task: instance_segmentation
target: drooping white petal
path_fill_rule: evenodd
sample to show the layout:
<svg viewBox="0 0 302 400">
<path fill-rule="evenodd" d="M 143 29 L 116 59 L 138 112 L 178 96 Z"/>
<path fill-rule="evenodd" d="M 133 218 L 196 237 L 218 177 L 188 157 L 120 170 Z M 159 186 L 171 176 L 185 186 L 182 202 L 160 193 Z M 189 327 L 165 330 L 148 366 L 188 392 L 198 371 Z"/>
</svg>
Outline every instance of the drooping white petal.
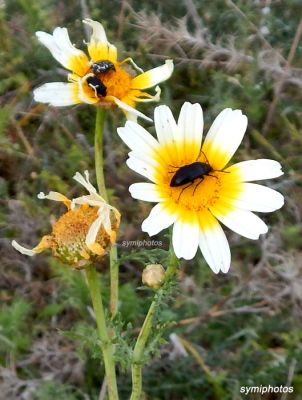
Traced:
<svg viewBox="0 0 302 400">
<path fill-rule="evenodd" d="M 132 184 L 129 188 L 130 193 L 133 198 L 145 201 L 155 202 L 159 202 L 162 201 L 162 197 L 158 191 L 156 185 L 149 183 L 134 183 L 136 184 Z"/>
<path fill-rule="evenodd" d="M 33 256 L 37 254 L 37 252 L 32 249 L 28 249 L 24 247 L 19 244 L 14 240 L 13 239 L 12 243 L 11 243 L 14 248 L 22 254 L 29 256 Z"/>
<path fill-rule="evenodd" d="M 103 217 L 101 215 L 96 218 L 96 219 L 91 225 L 86 236 L 86 238 L 85 242 L 87 246 L 88 247 L 94 243 L 95 243 L 97 235 L 101 227 L 103 221 Z"/>
<path fill-rule="evenodd" d="M 242 140 L 247 127 L 247 118 L 240 110 L 224 109 L 217 117 L 211 127 L 205 139 L 202 149 L 213 169 L 221 169 L 225 167 L 239 146 Z"/>
<path fill-rule="evenodd" d="M 226 237 L 224 232 L 219 223 L 208 211 L 205 216 L 204 214 L 200 219 L 200 229 L 199 246 L 204 257 L 206 261 L 215 274 L 220 272 L 227 273 L 230 267 L 231 255 L 229 245 Z M 206 224 L 203 223 L 206 218 Z"/>
<path fill-rule="evenodd" d="M 151 236 L 156 234 L 172 225 L 175 221 L 178 215 L 168 212 L 168 211 L 163 203 L 160 203 L 153 207 L 148 217 L 143 221 L 142 226 L 142 231 L 147 232 Z"/>
<path fill-rule="evenodd" d="M 283 175 L 282 167 L 280 163 L 274 160 L 266 159 L 259 159 L 255 160 L 252 160 L 240 162 L 228 167 L 225 171 L 232 173 L 232 175 L 230 175 L 230 179 L 237 181 L 243 181 L 245 182 L 259 180 L 270 179 L 278 177 Z"/>
<path fill-rule="evenodd" d="M 172 114 L 170 108 L 164 105 L 162 105 L 155 108 L 154 115 L 154 119 L 155 127 L 158 139 L 160 144 L 162 145 L 173 142 L 174 134 L 177 134 L 178 127 Z"/>
<path fill-rule="evenodd" d="M 172 74 L 174 67 L 173 60 L 166 60 L 164 64 L 160 66 L 143 73 L 134 78 L 131 82 L 131 89 L 137 89 L 141 90 L 150 88 L 168 79 Z"/>
<path fill-rule="evenodd" d="M 108 100 L 112 100 L 116 105 L 124 111 L 127 115 L 132 114 L 135 116 L 140 117 L 148 121 L 152 122 L 152 119 L 146 116 L 142 113 L 117 98 L 113 96 L 107 96 L 107 97 Z"/>
<path fill-rule="evenodd" d="M 259 239 L 260 234 L 264 234 L 267 233 L 268 229 L 267 225 L 256 215 L 249 211 L 239 209 L 229 212 L 225 212 L 222 206 L 215 205 L 215 207 L 212 207 L 210 210 L 214 216 L 230 229 L 239 234 L 250 239 L 254 240 Z"/>
<path fill-rule="evenodd" d="M 172 239 L 173 247 L 175 254 L 178 258 L 183 258 L 188 260 L 192 259 L 196 254 L 198 248 L 199 238 L 199 226 L 197 221 L 189 223 L 180 220 L 176 220 L 173 226 L 173 232 Z"/>
<path fill-rule="evenodd" d="M 192 142 L 197 144 L 194 148 L 194 154 L 187 154 L 187 157 L 191 157 L 192 161 L 196 159 L 200 152 L 202 140 L 203 130 L 203 114 L 201 106 L 198 104 L 192 104 L 188 102 L 185 102 L 182 107 L 180 113 L 178 121 L 179 134 L 179 138 L 182 142 L 185 148 L 187 143 L 190 146 L 186 149 L 183 149 L 184 152 L 192 151 Z"/>
<path fill-rule="evenodd" d="M 85 205 L 85 204 L 89 205 L 93 207 L 102 207 L 105 203 L 104 199 L 102 199 L 102 197 L 97 194 L 91 194 L 93 195 L 88 195 L 82 196 L 75 198 L 72 200 L 71 209 L 74 209 L 76 205 Z"/>
<path fill-rule="evenodd" d="M 141 94 L 136 96 L 136 95 L 132 97 L 130 92 L 129 97 L 131 98 L 136 102 L 141 102 L 145 103 L 154 102 L 159 102 L 160 100 L 161 90 L 159 86 L 156 86 L 155 89 L 155 95 L 150 95 L 149 93 L 147 97 L 145 92 L 138 92 Z M 141 96 L 143 97 L 140 97 Z"/>
<path fill-rule="evenodd" d="M 137 123 L 130 121 L 126 121 L 125 127 L 121 127 L 117 129 L 118 134 L 121 138 L 131 150 L 142 152 L 151 153 L 159 148 L 159 144 L 153 136 L 147 131 Z"/>
<path fill-rule="evenodd" d="M 85 177 L 77 171 L 73 178 L 75 180 L 86 188 L 88 192 L 92 194 L 97 193 L 96 189 L 95 188 L 91 183 L 89 179 L 89 174 L 88 170 L 85 170 L 84 173 Z"/>
<path fill-rule="evenodd" d="M 67 203 L 65 202 L 70 202 L 70 200 L 65 196 L 58 192 L 52 191 L 51 191 L 46 195 L 42 192 L 41 192 L 36 196 L 40 199 L 47 199 L 55 201 Z"/>
<path fill-rule="evenodd" d="M 272 212 L 276 210 L 281 208 L 284 204 L 284 197 L 278 192 L 270 188 L 261 185 L 250 183 L 242 183 L 242 191 L 236 199 L 224 196 L 223 195 L 221 199 L 229 204 L 230 204 L 241 209 L 259 212 Z"/>
<path fill-rule="evenodd" d="M 149 179 L 150 181 L 155 182 L 155 178 L 154 167 L 147 162 L 140 159 L 140 158 L 136 157 L 135 153 L 131 152 L 131 156 L 129 158 L 126 162 L 126 163 L 130 169 L 131 169 L 135 172 Z"/>
<path fill-rule="evenodd" d="M 34 96 L 34 100 L 37 102 L 46 103 L 50 105 L 59 107 L 62 106 L 67 106 L 77 104 L 81 102 L 79 97 L 78 84 L 74 83 L 52 82 L 54 83 L 47 83 L 39 87 L 33 91 Z"/>
<path fill-rule="evenodd" d="M 66 28 L 57 27 L 53 32 L 53 35 L 39 31 L 35 33 L 39 41 L 48 48 L 54 58 L 66 68 L 75 72 L 79 74 L 80 76 L 85 74 L 85 70 L 89 69 L 88 59 L 84 52 L 74 47 L 71 42 L 69 38 L 68 32 Z"/>
</svg>

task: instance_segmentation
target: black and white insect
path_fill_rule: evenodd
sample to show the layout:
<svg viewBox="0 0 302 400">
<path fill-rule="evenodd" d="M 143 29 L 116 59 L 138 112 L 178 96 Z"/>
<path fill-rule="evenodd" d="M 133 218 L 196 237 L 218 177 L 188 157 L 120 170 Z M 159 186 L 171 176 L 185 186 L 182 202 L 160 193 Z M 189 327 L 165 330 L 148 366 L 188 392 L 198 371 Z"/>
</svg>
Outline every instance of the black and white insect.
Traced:
<svg viewBox="0 0 302 400">
<path fill-rule="evenodd" d="M 174 174 L 170 182 L 170 187 L 180 187 L 187 184 L 181 191 L 179 195 L 178 200 L 179 200 L 184 190 L 191 186 L 197 179 L 201 179 L 196 185 L 193 191 L 193 197 L 197 188 L 205 178 L 205 176 L 210 176 L 218 180 L 217 176 L 209 174 L 212 172 L 218 171 L 221 172 L 227 172 L 220 170 L 214 170 L 209 163 L 207 158 L 201 150 L 197 158 L 197 160 L 202 152 L 207 162 L 194 161 L 196 162 L 179 167 L 172 167 L 177 168 L 177 172 L 172 172 Z"/>
<path fill-rule="evenodd" d="M 94 74 L 106 73 L 110 71 L 115 71 L 115 67 L 113 63 L 111 61 L 107 60 L 103 60 L 95 62 L 91 65 L 92 71 L 93 69 Z"/>
<path fill-rule="evenodd" d="M 105 97 L 107 94 L 107 89 L 106 87 L 100 79 L 95 76 L 91 75 L 89 76 L 88 76 L 86 80 L 88 84 L 95 92 L 96 96 L 100 96 Z"/>
</svg>

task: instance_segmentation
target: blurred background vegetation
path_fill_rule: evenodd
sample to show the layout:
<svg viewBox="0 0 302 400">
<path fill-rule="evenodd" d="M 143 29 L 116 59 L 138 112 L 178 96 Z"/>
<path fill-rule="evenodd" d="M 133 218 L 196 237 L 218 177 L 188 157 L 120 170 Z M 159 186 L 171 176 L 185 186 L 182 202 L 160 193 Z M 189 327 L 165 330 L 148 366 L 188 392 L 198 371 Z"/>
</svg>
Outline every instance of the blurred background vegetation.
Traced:
<svg viewBox="0 0 302 400">
<path fill-rule="evenodd" d="M 60 206 L 47 201 L 42 202 L 35 196 L 41 191 L 55 190 L 71 196 L 83 193 L 71 178 L 76 171 L 93 170 L 93 137 L 95 109 L 87 105 L 57 109 L 34 103 L 31 90 L 45 82 L 66 80 L 66 73 L 36 39 L 34 33 L 38 30 L 51 32 L 57 25 L 69 28 L 72 42 L 83 48 L 84 29 L 81 20 L 88 16 L 103 23 L 110 41 L 117 45 L 122 59 L 130 55 L 144 70 L 159 65 L 165 58 L 174 58 L 176 67 L 172 78 L 162 85 L 162 103 L 170 105 L 177 116 L 183 101 L 198 102 L 204 107 L 206 130 L 217 114 L 225 107 L 241 108 L 249 119 L 248 131 L 234 160 L 272 158 L 282 162 L 285 174 L 282 178 L 265 183 L 285 194 L 286 204 L 282 210 L 263 217 L 271 229 L 257 243 L 228 232 L 233 260 L 229 275 L 215 276 L 199 254 L 194 260 L 182 264 L 177 297 L 163 309 L 162 319 L 169 324 L 164 334 L 165 341 L 144 370 L 144 389 L 147 399 L 181 400 L 186 399 L 302 399 L 302 283 L 301 186 L 302 148 L 301 103 L 302 93 L 301 0 L 180 0 L 152 0 L 107 1 L 95 0 L 0 0 L 0 194 L 1 313 L 0 318 L 0 400 L 102 399 L 99 360 L 93 341 L 95 334 L 89 296 L 82 276 L 44 254 L 31 259 L 16 252 L 10 245 L 13 238 L 30 248 L 35 245 L 61 211 Z M 106 180 L 116 206 L 121 210 L 123 219 L 118 245 L 121 258 L 121 317 L 129 327 L 121 326 L 134 338 L 149 304 L 153 293 L 137 289 L 146 257 L 162 255 L 155 249 L 149 252 L 137 248 L 127 249 L 120 246 L 123 240 L 149 239 L 140 230 L 140 225 L 152 205 L 130 199 L 128 185 L 140 180 L 124 163 L 128 151 L 116 134 L 116 127 L 125 124 L 122 112 L 110 113 L 105 132 Z M 294 394 L 241 395 L 240 386 L 294 385 Z M 127 369 L 118 371 L 121 399 L 128 399 L 131 378 Z M 105 290 L 107 285 L 107 259 L 99 264 Z M 140 108 L 151 117 L 153 106 Z M 158 236 L 163 242 L 163 251 L 166 245 L 165 236 Z"/>
</svg>

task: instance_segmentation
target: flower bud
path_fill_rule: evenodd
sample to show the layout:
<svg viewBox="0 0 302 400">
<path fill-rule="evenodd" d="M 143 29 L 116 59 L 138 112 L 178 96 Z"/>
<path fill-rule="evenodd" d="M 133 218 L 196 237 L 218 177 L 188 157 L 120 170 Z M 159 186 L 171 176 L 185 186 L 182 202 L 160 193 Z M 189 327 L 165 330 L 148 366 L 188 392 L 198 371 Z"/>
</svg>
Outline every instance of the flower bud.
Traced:
<svg viewBox="0 0 302 400">
<path fill-rule="evenodd" d="M 144 270 L 142 276 L 142 280 L 143 284 L 149 287 L 154 289 L 158 289 L 162 284 L 164 282 L 165 276 L 165 271 L 162 265 L 160 264 L 149 264 Z"/>
</svg>

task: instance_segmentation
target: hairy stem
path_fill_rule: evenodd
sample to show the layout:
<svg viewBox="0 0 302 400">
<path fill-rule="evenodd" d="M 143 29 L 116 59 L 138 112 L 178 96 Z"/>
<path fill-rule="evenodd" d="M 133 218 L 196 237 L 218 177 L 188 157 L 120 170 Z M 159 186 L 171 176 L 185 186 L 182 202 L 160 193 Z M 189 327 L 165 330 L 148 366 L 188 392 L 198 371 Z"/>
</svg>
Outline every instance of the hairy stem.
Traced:
<svg viewBox="0 0 302 400">
<path fill-rule="evenodd" d="M 141 398 L 142 386 L 142 377 L 143 359 L 145 347 L 150 334 L 152 329 L 154 317 L 156 313 L 159 304 L 157 300 L 158 292 L 164 290 L 164 285 L 155 295 L 143 324 L 134 348 L 132 360 L 132 391 L 131 395 L 130 400 L 138 400 Z M 170 279 L 175 275 L 178 261 L 173 250 L 171 245 L 169 258 L 168 265 L 165 276 L 165 282 Z"/>
<path fill-rule="evenodd" d="M 107 193 L 105 184 L 104 175 L 103 143 L 103 137 L 105 117 L 106 113 L 104 109 L 105 108 L 97 107 L 96 123 L 95 128 L 95 166 L 97 183 L 99 191 L 102 197 L 108 202 L 109 197 Z M 112 317 L 114 317 L 118 310 L 118 296 L 119 274 L 119 267 L 117 254 L 117 250 L 115 246 L 112 246 L 110 253 L 110 284 L 111 288 L 110 295 L 110 309 Z"/>
<path fill-rule="evenodd" d="M 86 273 L 88 285 L 91 297 L 96 319 L 97 327 L 101 343 L 101 348 L 103 356 L 108 392 L 109 400 L 118 400 L 118 395 L 116 378 L 115 367 L 113 356 L 113 346 L 110 340 L 106 325 L 105 315 L 103 306 L 101 293 L 101 289 L 98 278 L 98 275 L 94 266 L 88 266 L 86 269 Z"/>
</svg>

